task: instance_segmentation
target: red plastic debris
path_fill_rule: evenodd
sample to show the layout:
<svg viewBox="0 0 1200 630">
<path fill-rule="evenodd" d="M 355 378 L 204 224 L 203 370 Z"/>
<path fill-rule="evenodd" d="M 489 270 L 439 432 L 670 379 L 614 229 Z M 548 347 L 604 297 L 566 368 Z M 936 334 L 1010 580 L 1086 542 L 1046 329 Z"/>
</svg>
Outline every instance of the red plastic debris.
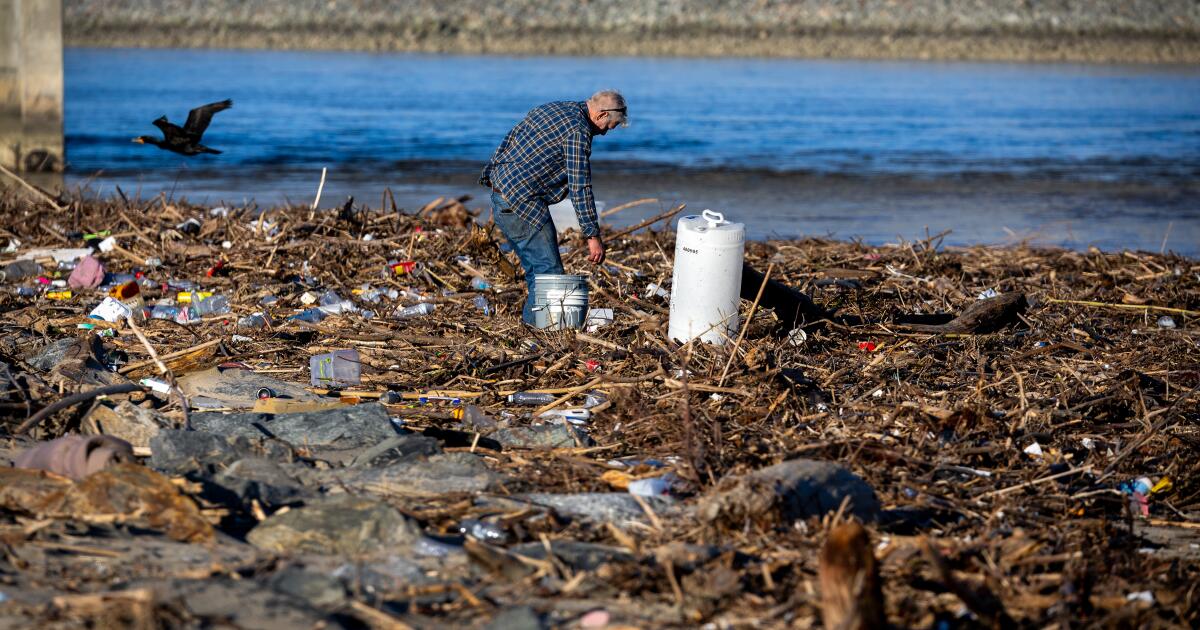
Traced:
<svg viewBox="0 0 1200 630">
<path fill-rule="evenodd" d="M 874 342 L 867 341 L 858 343 L 858 348 L 865 351 L 869 352 L 873 352 L 877 350 L 877 346 Z"/>
<path fill-rule="evenodd" d="M 601 368 L 601 363 L 597 360 L 593 359 L 589 359 L 584 363 L 587 370 L 592 372 L 597 371 Z"/>
<path fill-rule="evenodd" d="M 391 265 L 394 274 L 398 275 L 411 274 L 415 268 L 416 262 L 414 261 L 402 261 Z"/>
</svg>

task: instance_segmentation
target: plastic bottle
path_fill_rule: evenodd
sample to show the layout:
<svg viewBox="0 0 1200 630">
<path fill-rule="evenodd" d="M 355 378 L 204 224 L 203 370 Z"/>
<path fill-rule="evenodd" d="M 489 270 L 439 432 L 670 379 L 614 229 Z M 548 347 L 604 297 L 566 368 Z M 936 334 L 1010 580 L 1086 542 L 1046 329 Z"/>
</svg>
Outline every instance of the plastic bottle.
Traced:
<svg viewBox="0 0 1200 630">
<path fill-rule="evenodd" d="M 435 305 L 431 303 L 423 303 L 403 308 L 398 310 L 394 316 L 398 319 L 406 319 L 424 316 L 431 314 L 435 309 Z"/>
<path fill-rule="evenodd" d="M 193 306 L 196 310 L 198 315 L 203 316 L 213 314 L 225 314 L 230 312 L 230 308 L 228 298 L 222 295 L 215 295 L 208 298 L 197 301 L 193 296 Z"/>
<path fill-rule="evenodd" d="M 163 305 L 156 305 L 151 308 L 149 317 L 152 319 L 164 319 L 175 320 L 181 311 L 180 307 L 171 305 Z"/>
<path fill-rule="evenodd" d="M 671 487 L 672 475 L 669 474 L 664 476 L 640 479 L 630 482 L 628 486 L 628 492 L 635 495 L 647 497 L 662 496 L 669 496 L 671 492 Z"/>
<path fill-rule="evenodd" d="M 0 271 L 0 280 L 11 282 L 16 282 L 41 273 L 41 268 L 39 264 L 32 260 L 25 259 L 16 261 L 5 265 Z"/>
<path fill-rule="evenodd" d="M 506 529 L 497 523 L 475 519 L 465 519 L 459 525 L 459 532 L 466 536 L 488 543 L 500 545 L 507 544 L 510 538 Z"/>
<path fill-rule="evenodd" d="M 593 392 L 595 391 L 586 393 L 585 397 L 584 408 L 589 409 L 600 405 L 608 401 L 608 396 L 600 392 Z"/>
<path fill-rule="evenodd" d="M 558 398 L 555 395 L 546 393 L 520 392 L 508 395 L 508 402 L 512 404 L 534 406 L 541 406 L 553 402 Z"/>
<path fill-rule="evenodd" d="M 477 295 L 474 299 L 473 302 L 476 307 L 482 311 L 485 316 L 490 316 L 492 313 L 491 305 L 485 296 L 481 295 Z"/>
<path fill-rule="evenodd" d="M 310 308 L 288 318 L 289 320 L 298 321 L 309 323 L 318 323 L 327 317 L 327 314 L 318 308 Z"/>
<path fill-rule="evenodd" d="M 194 306 L 189 305 L 187 306 L 179 307 L 178 312 L 174 319 L 177 323 L 184 324 L 192 323 L 200 319 L 201 317 Z"/>
<path fill-rule="evenodd" d="M 265 315 L 259 311 L 250 315 L 243 317 L 238 320 L 237 325 L 240 328 L 255 329 L 261 329 L 266 327 L 269 323 Z"/>
<path fill-rule="evenodd" d="M 328 291 L 320 296 L 319 303 L 319 309 L 329 314 L 353 313 L 359 309 L 349 300 L 343 300 L 335 291 Z"/>
</svg>

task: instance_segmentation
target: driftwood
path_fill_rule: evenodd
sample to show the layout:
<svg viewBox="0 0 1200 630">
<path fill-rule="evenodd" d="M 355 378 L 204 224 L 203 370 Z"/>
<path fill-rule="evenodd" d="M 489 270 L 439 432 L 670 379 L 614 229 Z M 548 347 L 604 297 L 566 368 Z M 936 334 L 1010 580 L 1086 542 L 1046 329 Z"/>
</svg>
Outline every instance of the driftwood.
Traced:
<svg viewBox="0 0 1200 630">
<path fill-rule="evenodd" d="M 740 292 L 741 299 L 754 301 L 762 287 L 762 294 L 759 303 L 762 307 L 772 309 L 782 322 L 782 331 L 786 332 L 796 328 L 810 325 L 829 318 L 831 314 L 812 300 L 809 296 L 778 281 L 767 279 L 764 286 L 765 276 L 747 263 L 743 263 Z"/>
<path fill-rule="evenodd" d="M 904 327 L 919 332 L 972 334 L 984 334 L 994 332 L 1019 321 L 1019 317 L 1028 309 L 1028 303 L 1023 293 L 1009 293 L 975 302 L 968 307 L 958 316 L 944 324 L 899 323 Z"/>
</svg>

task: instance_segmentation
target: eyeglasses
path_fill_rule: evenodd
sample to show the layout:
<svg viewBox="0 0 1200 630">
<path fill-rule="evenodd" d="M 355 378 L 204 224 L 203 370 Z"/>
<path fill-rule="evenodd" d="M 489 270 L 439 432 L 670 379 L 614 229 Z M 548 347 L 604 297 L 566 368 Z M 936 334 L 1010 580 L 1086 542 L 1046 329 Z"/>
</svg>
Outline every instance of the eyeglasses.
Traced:
<svg viewBox="0 0 1200 630">
<path fill-rule="evenodd" d="M 621 107 L 619 108 L 615 108 L 601 109 L 600 112 L 616 112 L 620 114 L 620 122 L 621 126 L 628 126 L 627 107 Z"/>
</svg>

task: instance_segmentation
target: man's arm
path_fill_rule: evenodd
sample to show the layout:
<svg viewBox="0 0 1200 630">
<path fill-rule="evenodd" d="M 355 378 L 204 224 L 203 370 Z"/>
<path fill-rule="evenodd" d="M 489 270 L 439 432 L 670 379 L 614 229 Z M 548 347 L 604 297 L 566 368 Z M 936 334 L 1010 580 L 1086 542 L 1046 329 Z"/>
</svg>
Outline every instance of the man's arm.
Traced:
<svg viewBox="0 0 1200 630">
<path fill-rule="evenodd" d="M 480 185 L 489 188 L 493 187 L 491 180 L 491 170 L 493 166 L 500 157 L 507 149 L 513 138 L 517 130 L 518 124 L 509 131 L 493 154 L 489 161 L 483 168 L 479 181 Z"/>
<path fill-rule="evenodd" d="M 575 132 L 566 136 L 564 143 L 564 158 L 568 183 L 569 196 L 574 207 L 583 235 L 588 238 L 598 238 L 600 233 L 596 209 L 591 184 L 590 160 L 591 138 L 581 132 Z"/>
</svg>

